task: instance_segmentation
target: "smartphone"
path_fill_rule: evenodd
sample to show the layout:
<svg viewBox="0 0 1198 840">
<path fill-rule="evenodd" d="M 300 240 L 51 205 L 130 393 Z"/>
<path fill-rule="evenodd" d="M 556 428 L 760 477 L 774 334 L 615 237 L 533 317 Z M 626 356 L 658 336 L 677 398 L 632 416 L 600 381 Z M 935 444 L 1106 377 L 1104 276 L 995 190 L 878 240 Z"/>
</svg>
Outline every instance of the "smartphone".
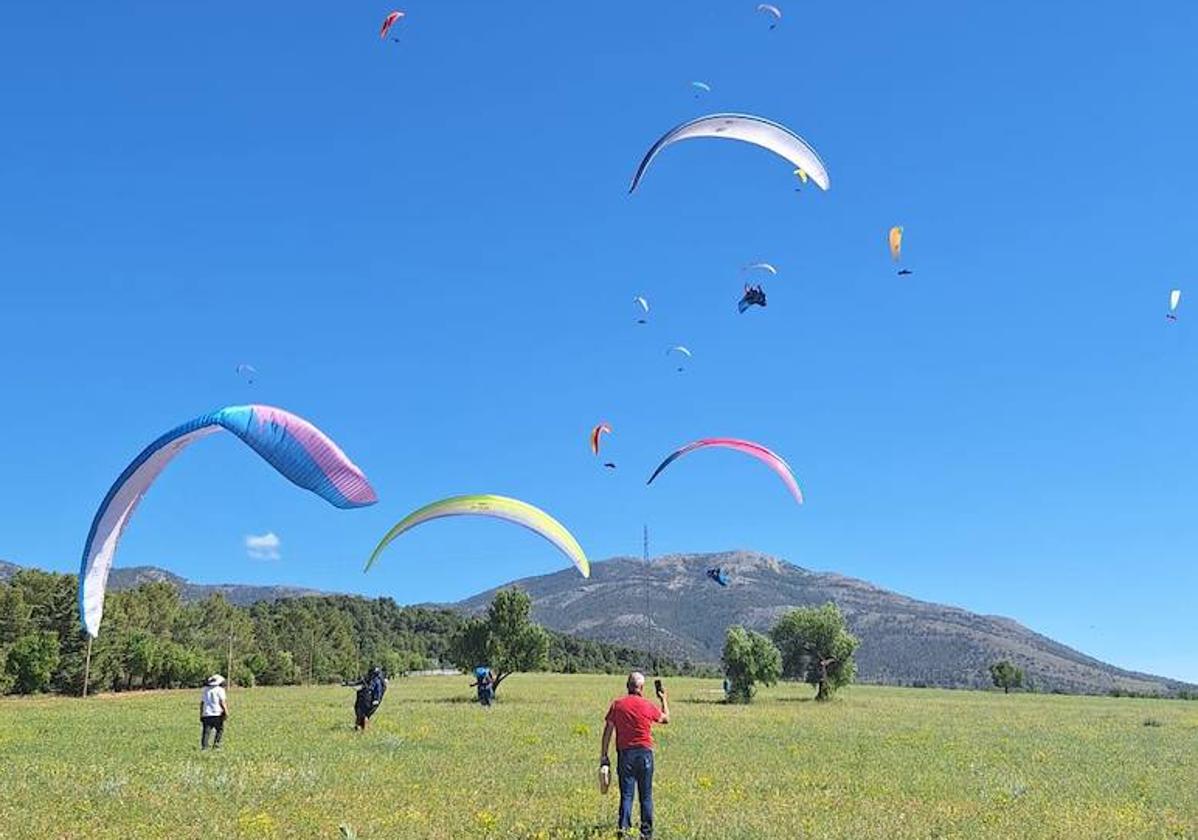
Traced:
<svg viewBox="0 0 1198 840">
<path fill-rule="evenodd" d="M 660 696 L 663 690 L 662 681 L 659 679 L 655 679 L 654 682 L 655 693 Z"/>
</svg>

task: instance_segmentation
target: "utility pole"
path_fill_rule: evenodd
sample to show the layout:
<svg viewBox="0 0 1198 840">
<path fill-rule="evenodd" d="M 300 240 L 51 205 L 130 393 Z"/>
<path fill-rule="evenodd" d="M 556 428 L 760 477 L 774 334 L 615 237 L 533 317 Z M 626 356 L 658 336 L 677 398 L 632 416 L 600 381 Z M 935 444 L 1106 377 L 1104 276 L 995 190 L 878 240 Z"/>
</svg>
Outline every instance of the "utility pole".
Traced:
<svg viewBox="0 0 1198 840">
<path fill-rule="evenodd" d="M 86 699 L 88 691 L 90 674 L 90 668 L 93 637 L 89 634 L 88 636 L 86 654 L 84 679 L 83 683 L 82 696 Z"/>
<path fill-rule="evenodd" d="M 233 666 L 232 662 L 233 658 L 233 634 L 232 627 L 230 627 L 228 638 L 227 661 L 227 682 L 230 689 L 233 685 Z"/>
<path fill-rule="evenodd" d="M 650 600 L 649 589 L 649 533 L 647 523 L 643 527 L 644 590 L 645 602 L 644 608 L 646 623 L 646 652 L 650 660 L 649 665 L 652 669 L 652 622 L 649 607 Z"/>
</svg>

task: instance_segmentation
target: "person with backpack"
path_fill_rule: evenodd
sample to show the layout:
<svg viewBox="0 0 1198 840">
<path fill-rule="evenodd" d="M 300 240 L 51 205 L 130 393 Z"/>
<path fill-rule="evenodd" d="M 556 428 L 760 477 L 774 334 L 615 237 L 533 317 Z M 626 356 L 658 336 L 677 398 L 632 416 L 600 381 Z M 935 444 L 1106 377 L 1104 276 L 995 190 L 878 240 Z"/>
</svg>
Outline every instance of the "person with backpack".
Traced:
<svg viewBox="0 0 1198 840">
<path fill-rule="evenodd" d="M 379 667 L 374 665 L 363 679 L 355 695 L 355 729 L 365 732 L 368 720 L 377 710 L 385 694 L 386 688 L 386 682 Z"/>
</svg>

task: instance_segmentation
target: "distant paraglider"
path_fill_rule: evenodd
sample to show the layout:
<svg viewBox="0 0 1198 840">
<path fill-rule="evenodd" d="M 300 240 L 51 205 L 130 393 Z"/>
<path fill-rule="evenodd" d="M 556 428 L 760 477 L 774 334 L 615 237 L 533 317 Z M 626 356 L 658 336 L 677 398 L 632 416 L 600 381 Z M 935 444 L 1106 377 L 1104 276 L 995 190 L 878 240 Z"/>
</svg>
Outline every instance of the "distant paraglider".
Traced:
<svg viewBox="0 0 1198 840">
<path fill-rule="evenodd" d="M 79 611 L 87 635 L 96 638 L 101 624 L 106 586 L 118 543 L 139 502 L 169 462 L 193 442 L 224 429 L 239 437 L 289 481 L 316 494 L 335 507 L 346 509 L 373 505 L 378 498 L 362 472 L 323 432 L 305 420 L 282 409 L 263 405 L 231 406 L 200 416 L 162 435 L 139 454 L 112 485 L 96 513 L 84 546 L 79 576 Z"/>
<path fill-rule="evenodd" d="M 246 380 L 248 384 L 253 385 L 258 372 L 252 365 L 246 364 L 238 364 L 235 370 L 236 374 Z"/>
<path fill-rule="evenodd" d="M 604 465 L 605 468 L 614 470 L 618 466 L 613 462 L 605 462 Z"/>
<path fill-rule="evenodd" d="M 629 192 L 635 192 L 650 165 L 661 151 L 674 143 L 695 138 L 717 138 L 738 140 L 770 151 L 803 170 L 823 191 L 829 189 L 829 179 L 826 168 L 813 148 L 800 137 L 785 126 L 757 116 L 741 114 L 723 113 L 702 117 L 682 124 L 672 129 L 656 141 L 643 158 L 632 180 Z"/>
<path fill-rule="evenodd" d="M 757 6 L 757 12 L 766 14 L 772 18 L 769 28 L 771 30 L 775 29 L 783 16 L 781 9 L 775 5 L 763 3 Z"/>
<path fill-rule="evenodd" d="M 690 83 L 693 91 L 695 99 L 699 99 L 704 94 L 710 93 L 712 89 L 710 85 L 701 81 L 693 81 Z"/>
<path fill-rule="evenodd" d="M 395 10 L 387 14 L 380 29 L 379 35 L 380 39 L 386 39 L 391 32 L 393 27 L 398 21 L 406 16 L 406 12 Z M 397 42 L 399 39 L 392 39 Z"/>
<path fill-rule="evenodd" d="M 722 587 L 726 587 L 729 585 L 730 579 L 727 573 L 720 567 L 707 570 L 706 576 Z"/>
<path fill-rule="evenodd" d="M 903 268 L 897 272 L 898 276 L 908 276 L 913 274 L 913 271 L 909 269 Z"/>
<path fill-rule="evenodd" d="M 901 260 L 902 245 L 904 230 L 903 226 L 893 226 L 888 233 L 888 244 L 890 253 L 893 261 L 897 263 Z"/>
<path fill-rule="evenodd" d="M 673 452 L 658 466 L 648 480 L 647 484 L 651 484 L 672 462 L 691 452 L 706 448 L 726 448 L 749 455 L 761 461 L 771 468 L 783 481 L 797 502 L 802 505 L 803 497 L 792 470 L 782 458 L 760 444 L 745 440 L 726 438 L 708 438 L 693 442 Z"/>
<path fill-rule="evenodd" d="M 761 271 L 769 274 L 773 276 L 777 276 L 778 272 L 776 267 L 770 263 L 766 262 L 751 263 L 743 268 L 744 272 L 757 271 Z"/>
<path fill-rule="evenodd" d="M 608 434 L 612 432 L 610 425 L 604 422 L 597 425 L 593 428 L 590 434 L 590 444 L 593 454 L 598 456 L 600 449 L 601 435 Z"/>
<path fill-rule="evenodd" d="M 746 285 L 744 289 L 744 294 L 738 303 L 738 311 L 742 314 L 751 306 L 756 305 L 764 308 L 767 306 L 766 297 L 764 290 L 761 285 Z"/>
<path fill-rule="evenodd" d="M 676 353 L 688 359 L 693 358 L 693 353 L 686 347 L 681 345 L 677 345 L 670 348 L 666 351 L 666 355 L 669 356 Z M 684 372 L 684 363 L 679 362 L 678 372 Z"/>
<path fill-rule="evenodd" d="M 1176 315 L 1181 299 L 1181 289 L 1175 289 L 1170 292 L 1169 309 L 1166 318 L 1171 322 L 1175 322 L 1178 320 Z"/>
<path fill-rule="evenodd" d="M 388 545 L 404 532 L 435 519 L 460 516 L 480 516 L 504 520 L 528 529 L 550 542 L 571 560 L 583 577 L 589 577 L 590 569 L 589 562 L 579 543 L 562 524 L 542 510 L 520 500 L 502 496 L 489 495 L 466 495 L 447 498 L 422 507 L 407 516 L 394 526 L 381 540 L 366 563 L 364 571 L 368 571 Z"/>
<path fill-rule="evenodd" d="M 642 325 L 647 324 L 647 316 L 650 310 L 650 305 L 646 298 L 638 295 L 633 300 L 639 309 L 640 310 L 636 323 Z"/>
</svg>

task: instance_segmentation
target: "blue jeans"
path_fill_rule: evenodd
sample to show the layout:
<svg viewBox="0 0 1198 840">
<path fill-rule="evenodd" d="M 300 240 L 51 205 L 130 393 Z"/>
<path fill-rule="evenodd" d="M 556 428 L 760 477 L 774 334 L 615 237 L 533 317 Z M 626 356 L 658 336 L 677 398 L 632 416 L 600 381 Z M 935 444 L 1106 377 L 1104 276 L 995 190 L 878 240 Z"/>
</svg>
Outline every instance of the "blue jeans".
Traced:
<svg viewBox="0 0 1198 840">
<path fill-rule="evenodd" d="M 648 748 L 631 748 L 617 753 L 617 769 L 620 791 L 619 828 L 622 834 L 630 829 L 634 791 L 638 792 L 640 805 L 640 834 L 642 838 L 651 838 L 653 831 L 653 809 L 652 790 L 653 768 L 653 751 Z"/>
</svg>

